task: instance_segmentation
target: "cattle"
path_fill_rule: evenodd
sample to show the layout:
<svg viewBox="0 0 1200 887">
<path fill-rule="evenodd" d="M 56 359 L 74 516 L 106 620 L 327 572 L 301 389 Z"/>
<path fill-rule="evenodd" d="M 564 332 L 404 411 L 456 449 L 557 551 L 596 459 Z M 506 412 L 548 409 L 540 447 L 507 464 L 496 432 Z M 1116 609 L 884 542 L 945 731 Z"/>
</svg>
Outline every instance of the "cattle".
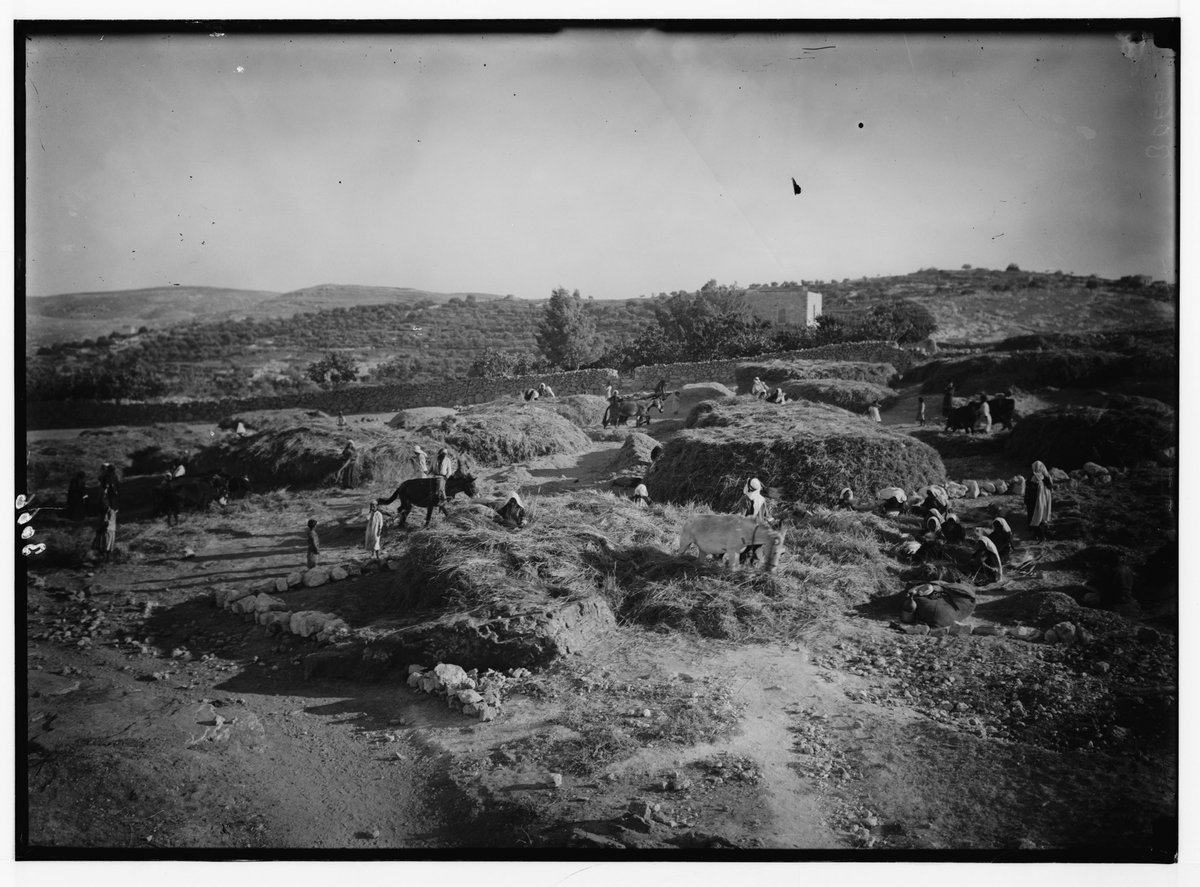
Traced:
<svg viewBox="0 0 1200 887">
<path fill-rule="evenodd" d="M 186 477 L 173 480 L 172 484 L 181 508 L 191 508 L 198 511 L 207 511 L 214 500 L 223 505 L 227 503 L 228 491 L 223 479 L 219 475 L 211 478 L 190 478 Z"/>
<path fill-rule="evenodd" d="M 989 399 L 988 403 L 993 425 L 1003 425 L 1007 429 L 1011 429 L 1015 416 L 1015 400 L 1010 397 L 995 397 Z"/>
<path fill-rule="evenodd" d="M 978 419 L 978 412 L 975 403 L 969 403 L 965 405 L 952 407 L 946 415 L 946 431 L 951 432 L 961 429 L 970 433 L 974 432 L 975 425 Z"/>
<path fill-rule="evenodd" d="M 753 518 L 734 515 L 700 515 L 688 521 L 681 530 L 679 545 L 675 553 L 680 556 L 694 544 L 701 559 L 706 555 L 719 555 L 732 569 L 737 569 L 741 553 L 748 548 L 761 546 L 764 568 L 769 571 L 777 566 L 784 542 L 785 531 L 777 531 Z"/>
</svg>

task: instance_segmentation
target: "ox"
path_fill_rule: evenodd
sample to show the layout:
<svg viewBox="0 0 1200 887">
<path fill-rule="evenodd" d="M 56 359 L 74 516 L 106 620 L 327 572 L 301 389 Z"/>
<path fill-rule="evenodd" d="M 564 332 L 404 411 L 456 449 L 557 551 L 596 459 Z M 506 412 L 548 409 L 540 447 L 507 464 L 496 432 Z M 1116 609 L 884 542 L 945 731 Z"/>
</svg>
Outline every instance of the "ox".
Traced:
<svg viewBox="0 0 1200 887">
<path fill-rule="evenodd" d="M 680 534 L 680 542 L 675 554 L 680 556 L 694 544 L 701 559 L 706 555 L 719 555 L 733 570 L 738 568 L 740 554 L 747 548 L 761 545 L 764 568 L 769 571 L 777 565 L 782 551 L 785 531 L 777 531 L 753 518 L 731 515 L 702 515 L 693 518 L 685 524 Z"/>
</svg>

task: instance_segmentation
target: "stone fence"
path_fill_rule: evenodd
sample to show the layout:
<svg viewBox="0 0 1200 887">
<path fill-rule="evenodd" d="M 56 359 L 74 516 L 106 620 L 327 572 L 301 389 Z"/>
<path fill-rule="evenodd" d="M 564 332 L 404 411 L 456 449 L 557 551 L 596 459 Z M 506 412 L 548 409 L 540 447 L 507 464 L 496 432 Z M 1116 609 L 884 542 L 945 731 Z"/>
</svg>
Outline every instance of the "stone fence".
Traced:
<svg viewBox="0 0 1200 887">
<path fill-rule="evenodd" d="M 290 409 L 320 410 L 330 414 L 384 413 L 425 406 L 457 406 L 491 401 L 507 395 L 514 395 L 545 381 L 559 397 L 572 394 L 602 394 L 608 383 L 619 378 L 613 369 L 591 369 L 516 377 L 466 378 L 433 383 L 348 387 L 340 390 L 210 401 L 117 404 L 106 402 L 26 402 L 27 429 L 76 428 L 122 425 L 139 426 L 160 423 L 214 423 L 238 413 L 261 410 Z M 804 350 L 761 355 L 757 357 L 638 367 L 620 376 L 619 385 L 626 392 L 652 388 L 663 378 L 671 390 L 687 383 L 716 381 L 735 389 L 738 364 L 783 359 L 859 361 L 892 364 L 902 374 L 915 363 L 915 355 L 890 342 L 865 342 L 828 345 Z"/>
<path fill-rule="evenodd" d="M 371 386 L 351 386 L 340 390 L 312 392 L 283 396 L 268 396 L 210 401 L 117 404 L 102 402 L 29 402 L 25 411 L 28 429 L 70 428 L 121 425 L 139 426 L 160 423 L 215 423 L 234 414 L 258 410 L 291 409 L 321 410 L 332 415 L 340 411 L 348 414 L 397 412 L 402 409 L 426 406 L 456 406 L 493 401 L 506 395 L 514 395 L 545 381 L 559 397 L 571 394 L 602 394 L 607 384 L 618 377 L 615 370 L 593 369 L 517 377 L 467 378 L 435 383 Z"/>
</svg>

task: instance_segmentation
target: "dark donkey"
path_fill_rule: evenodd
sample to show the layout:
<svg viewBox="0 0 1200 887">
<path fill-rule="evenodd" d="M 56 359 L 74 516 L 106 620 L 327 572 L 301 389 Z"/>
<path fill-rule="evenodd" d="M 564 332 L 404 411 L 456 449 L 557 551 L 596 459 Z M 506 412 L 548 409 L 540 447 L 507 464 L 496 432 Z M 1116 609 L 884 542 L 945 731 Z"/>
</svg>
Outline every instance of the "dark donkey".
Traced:
<svg viewBox="0 0 1200 887">
<path fill-rule="evenodd" d="M 413 479 L 402 482 L 390 498 L 376 500 L 376 505 L 385 506 L 399 498 L 400 504 L 397 513 L 400 519 L 399 526 L 404 527 L 409 513 L 414 506 L 425 507 L 427 511 L 425 526 L 430 524 L 434 509 L 438 508 L 444 516 L 448 516 L 443 500 L 438 499 L 436 493 L 437 478 L 430 477 Z M 478 495 L 474 476 L 463 472 L 461 468 L 446 479 L 445 492 L 447 500 L 461 492 L 465 492 L 471 498 Z"/>
<path fill-rule="evenodd" d="M 650 410 L 657 409 L 660 414 L 665 412 L 662 398 L 655 394 L 648 405 L 629 400 L 622 400 L 608 406 L 602 419 L 602 427 L 625 425 L 630 418 L 635 419 L 635 427 L 648 426 L 650 422 Z"/>
</svg>

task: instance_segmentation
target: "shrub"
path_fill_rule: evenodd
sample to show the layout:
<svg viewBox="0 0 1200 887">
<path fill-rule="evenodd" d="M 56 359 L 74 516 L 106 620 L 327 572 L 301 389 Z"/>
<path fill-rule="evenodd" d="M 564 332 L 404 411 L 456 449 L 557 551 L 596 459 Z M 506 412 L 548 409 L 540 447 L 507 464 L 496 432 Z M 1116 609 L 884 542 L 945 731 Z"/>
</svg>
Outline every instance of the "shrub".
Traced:
<svg viewBox="0 0 1200 887">
<path fill-rule="evenodd" d="M 895 484 L 908 489 L 945 481 L 945 468 L 936 450 L 908 436 L 876 425 L 863 417 L 832 406 L 807 402 L 774 405 L 743 396 L 731 401 L 700 404 L 688 419 L 689 428 L 673 440 L 645 478 L 653 499 L 675 502 L 699 501 L 721 511 L 734 508 L 747 478 L 758 477 L 781 498 L 816 504 L 833 502 L 841 488 L 850 486 L 859 497 L 871 497 L 878 487 Z"/>
</svg>

